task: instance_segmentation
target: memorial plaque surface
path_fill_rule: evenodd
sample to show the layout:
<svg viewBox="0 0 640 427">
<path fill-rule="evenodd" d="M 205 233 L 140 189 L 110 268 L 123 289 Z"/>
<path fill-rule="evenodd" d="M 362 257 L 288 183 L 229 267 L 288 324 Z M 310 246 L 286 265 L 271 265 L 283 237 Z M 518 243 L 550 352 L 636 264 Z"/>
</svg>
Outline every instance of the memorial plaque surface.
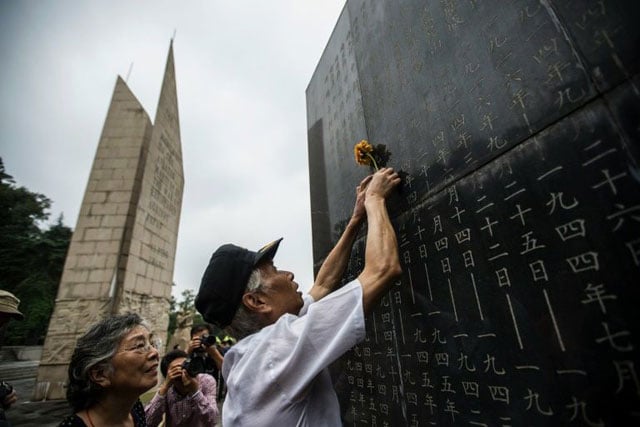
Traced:
<svg viewBox="0 0 640 427">
<path fill-rule="evenodd" d="M 314 258 L 318 264 L 333 242 L 315 239 L 330 230 L 334 242 L 353 205 L 353 187 L 367 172 L 352 160 L 352 146 L 360 139 L 385 145 L 392 155 L 388 164 L 403 172 L 403 186 L 388 203 L 398 237 L 403 274 L 367 322 L 367 338 L 334 366 L 345 425 L 634 425 L 640 423 L 640 382 L 638 378 L 640 319 L 640 185 L 638 154 L 640 107 L 637 48 L 639 8 L 631 2 L 580 1 L 580 5 L 546 1 L 407 1 L 396 3 L 348 0 L 307 91 L 310 152 L 323 159 L 311 176 L 311 187 L 323 187 L 322 215 L 313 216 Z M 352 278 L 362 270 L 364 234 L 353 251 L 349 269 Z"/>
</svg>

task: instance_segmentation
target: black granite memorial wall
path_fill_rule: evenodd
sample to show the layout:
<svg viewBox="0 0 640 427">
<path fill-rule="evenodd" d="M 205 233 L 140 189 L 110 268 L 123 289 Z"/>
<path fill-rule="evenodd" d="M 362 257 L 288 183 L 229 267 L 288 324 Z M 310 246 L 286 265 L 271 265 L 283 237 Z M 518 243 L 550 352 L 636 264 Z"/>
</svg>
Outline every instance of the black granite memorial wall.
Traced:
<svg viewBox="0 0 640 427">
<path fill-rule="evenodd" d="M 391 155 L 388 164 L 403 173 L 403 187 L 387 202 L 398 238 L 403 274 L 375 312 L 367 318 L 367 338 L 333 366 L 345 425 L 389 426 L 464 425 L 487 426 L 640 426 L 640 75 L 640 1 L 471 0 L 406 1 L 348 0 L 308 87 L 307 94 L 308 135 L 314 258 L 317 267 L 335 242 L 352 210 L 355 186 L 370 171 L 353 160 L 353 145 L 362 139 L 385 146 Z M 348 277 L 355 277 L 363 267 L 364 232 L 353 249 Z"/>
</svg>

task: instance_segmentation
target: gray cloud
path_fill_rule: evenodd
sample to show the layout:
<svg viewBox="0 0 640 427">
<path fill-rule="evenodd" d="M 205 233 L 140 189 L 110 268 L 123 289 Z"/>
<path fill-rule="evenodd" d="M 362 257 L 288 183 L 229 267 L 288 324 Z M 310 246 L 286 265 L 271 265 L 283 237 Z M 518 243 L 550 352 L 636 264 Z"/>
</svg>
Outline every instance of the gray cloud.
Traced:
<svg viewBox="0 0 640 427">
<path fill-rule="evenodd" d="M 294 272 L 303 289 L 310 287 L 312 279 L 311 237 L 307 164 L 305 90 L 343 6 L 345 0 L 204 2 L 133 1 L 87 2 L 67 1 L 45 2 L 9 0 L 0 4 L 0 51 L 4 63 L 0 70 L 0 155 L 18 183 L 53 199 L 52 220 L 62 211 L 67 225 L 74 226 L 117 74 L 126 78 L 131 62 L 134 66 L 127 82 L 150 115 L 154 117 L 170 36 L 177 30 L 174 46 L 185 174 L 185 188 L 174 279 L 178 285 L 175 295 L 187 288 L 196 289 L 211 252 L 220 244 L 232 242 L 254 249 L 275 238 L 285 237 L 275 263 Z"/>
</svg>

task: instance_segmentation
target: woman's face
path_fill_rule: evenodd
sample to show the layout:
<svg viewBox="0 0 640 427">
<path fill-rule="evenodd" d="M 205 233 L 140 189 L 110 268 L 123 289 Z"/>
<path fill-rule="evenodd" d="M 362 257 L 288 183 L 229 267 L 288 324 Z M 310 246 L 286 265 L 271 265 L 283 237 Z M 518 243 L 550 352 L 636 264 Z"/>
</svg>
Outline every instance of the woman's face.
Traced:
<svg viewBox="0 0 640 427">
<path fill-rule="evenodd" d="M 143 393 L 155 386 L 157 382 L 157 370 L 159 363 L 159 356 L 158 352 L 151 343 L 151 333 L 143 326 L 138 326 L 133 329 L 122 339 L 116 352 L 111 361 L 113 371 L 108 374 L 109 380 L 108 390 L 120 393 L 125 394 L 129 391 L 139 394 Z"/>
</svg>

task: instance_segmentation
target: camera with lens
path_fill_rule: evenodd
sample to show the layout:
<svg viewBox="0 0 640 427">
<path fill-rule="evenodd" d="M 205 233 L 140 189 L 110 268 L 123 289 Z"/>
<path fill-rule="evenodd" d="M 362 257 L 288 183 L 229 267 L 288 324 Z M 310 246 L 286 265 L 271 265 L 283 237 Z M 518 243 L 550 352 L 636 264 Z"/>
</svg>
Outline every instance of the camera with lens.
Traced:
<svg viewBox="0 0 640 427">
<path fill-rule="evenodd" d="M 216 343 L 216 335 L 203 335 L 200 339 L 201 345 L 199 348 L 195 349 L 183 363 L 182 366 L 190 377 L 194 377 L 209 370 L 210 361 L 206 353 L 205 349 Z"/>
<path fill-rule="evenodd" d="M 203 335 L 201 338 L 201 344 L 204 348 L 209 347 L 212 345 L 216 344 L 218 338 L 214 335 Z M 201 350 L 204 351 L 204 349 Z"/>
<path fill-rule="evenodd" d="M 183 362 L 182 367 L 187 373 L 191 378 L 195 377 L 199 374 L 206 372 L 206 356 L 200 352 L 195 352 Z"/>
<path fill-rule="evenodd" d="M 8 395 L 12 393 L 13 389 L 13 388 L 9 383 L 2 381 L 0 383 L 0 403 L 4 401 L 4 400 Z"/>
</svg>

